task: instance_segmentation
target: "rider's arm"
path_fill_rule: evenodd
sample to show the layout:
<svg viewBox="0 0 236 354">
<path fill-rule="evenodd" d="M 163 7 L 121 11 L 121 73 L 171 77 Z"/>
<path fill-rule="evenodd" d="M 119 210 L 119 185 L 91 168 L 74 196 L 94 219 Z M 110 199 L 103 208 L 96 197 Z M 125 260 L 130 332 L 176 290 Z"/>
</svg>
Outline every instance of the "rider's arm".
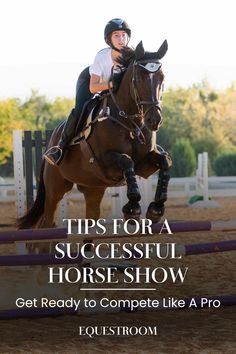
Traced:
<svg viewBox="0 0 236 354">
<path fill-rule="evenodd" d="M 101 77 L 95 74 L 91 74 L 90 82 L 90 86 L 89 88 L 91 93 L 94 94 L 101 91 L 108 90 L 110 86 L 111 89 L 112 87 L 112 82 L 108 83 L 107 81 L 101 81 Z"/>
</svg>

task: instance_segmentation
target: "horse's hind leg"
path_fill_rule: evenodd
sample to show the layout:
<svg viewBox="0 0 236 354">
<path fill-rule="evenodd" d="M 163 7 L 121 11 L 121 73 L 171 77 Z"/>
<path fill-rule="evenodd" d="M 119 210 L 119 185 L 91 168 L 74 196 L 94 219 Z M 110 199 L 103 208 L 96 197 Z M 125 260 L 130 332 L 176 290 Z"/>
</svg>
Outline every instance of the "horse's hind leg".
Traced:
<svg viewBox="0 0 236 354">
<path fill-rule="evenodd" d="M 73 187 L 73 183 L 66 180 L 60 175 L 57 169 L 53 166 L 47 164 L 46 162 L 45 169 L 44 177 L 45 187 L 45 196 L 44 211 L 42 216 L 37 226 L 39 228 L 48 228 L 55 227 L 54 217 L 58 204 L 63 197 L 65 193 L 69 191 Z M 31 253 L 36 251 L 40 253 L 51 253 L 51 249 L 54 248 L 55 242 L 41 242 L 39 243 L 35 243 L 29 246 L 29 250 Z"/>
<path fill-rule="evenodd" d="M 44 212 L 43 216 L 38 227 L 45 228 L 55 227 L 55 223 L 54 219 L 56 210 L 59 203 L 63 197 L 65 193 L 72 189 L 73 183 L 66 180 L 62 177 L 57 169 L 53 166 L 47 164 L 44 174 L 45 191 L 45 195 Z"/>
</svg>

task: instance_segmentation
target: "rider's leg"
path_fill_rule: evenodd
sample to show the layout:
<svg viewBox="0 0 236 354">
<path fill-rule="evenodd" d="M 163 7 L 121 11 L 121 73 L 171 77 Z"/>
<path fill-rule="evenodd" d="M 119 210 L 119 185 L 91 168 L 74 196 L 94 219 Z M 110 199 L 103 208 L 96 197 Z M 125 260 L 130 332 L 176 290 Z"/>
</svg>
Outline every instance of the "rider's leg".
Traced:
<svg viewBox="0 0 236 354">
<path fill-rule="evenodd" d="M 58 165 L 61 161 L 63 157 L 66 148 L 69 144 L 72 139 L 73 139 L 77 123 L 79 117 L 79 113 L 76 109 L 72 109 L 71 113 L 70 114 L 67 119 L 62 132 L 61 137 L 59 141 L 57 146 L 54 146 L 47 150 L 45 154 L 44 153 L 44 157 L 50 164 L 54 165 L 56 164 Z"/>
<path fill-rule="evenodd" d="M 70 142 L 73 138 L 75 133 L 76 126 L 83 108 L 84 103 L 90 98 L 91 98 L 91 94 L 89 90 L 89 86 L 90 76 L 87 67 L 80 75 L 76 87 L 76 99 L 75 108 L 71 112 L 67 120 L 65 125 L 58 145 L 51 148 L 45 153 L 44 157 L 49 163 L 53 165 L 57 164 L 58 165 L 61 161 L 63 157 L 65 150 L 68 146 Z"/>
</svg>

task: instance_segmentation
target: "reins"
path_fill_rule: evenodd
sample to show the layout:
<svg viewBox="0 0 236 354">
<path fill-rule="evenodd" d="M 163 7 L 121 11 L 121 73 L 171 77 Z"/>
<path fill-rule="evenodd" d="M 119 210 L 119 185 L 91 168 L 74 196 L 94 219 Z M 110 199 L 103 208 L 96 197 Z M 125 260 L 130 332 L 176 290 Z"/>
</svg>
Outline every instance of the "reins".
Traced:
<svg viewBox="0 0 236 354">
<path fill-rule="evenodd" d="M 131 139 L 137 138 L 141 144 L 146 144 L 146 140 L 144 135 L 142 131 L 144 129 L 145 125 L 143 121 L 148 112 L 152 109 L 158 109 L 161 113 L 161 101 L 156 99 L 153 94 L 153 89 L 152 92 L 152 100 L 141 100 L 138 91 L 136 87 L 137 78 L 137 74 L 135 68 L 139 66 L 150 73 L 154 73 L 161 69 L 161 64 L 158 60 L 152 59 L 150 60 L 146 60 L 134 61 L 132 68 L 131 91 L 131 96 L 133 92 L 133 99 L 135 103 L 137 109 L 137 113 L 133 114 L 128 114 L 122 109 L 118 103 L 116 98 L 112 90 L 110 82 L 108 84 L 108 89 L 109 93 L 103 95 L 103 101 L 102 108 L 97 117 L 84 128 L 83 131 L 85 130 L 98 121 L 98 122 L 108 118 L 128 131 L 130 134 Z M 112 116 L 110 113 L 110 109 L 107 104 L 107 97 L 110 96 L 118 112 L 120 119 Z M 141 124 L 136 123 L 134 119 L 140 119 Z M 114 74 L 114 67 L 112 67 L 111 74 L 112 78 Z M 144 106 L 149 106 L 145 111 Z M 124 122 L 120 121 L 124 118 Z M 126 124 L 128 123 L 131 127 Z"/>
<path fill-rule="evenodd" d="M 122 110 L 118 104 L 111 87 L 109 81 L 109 93 L 111 97 L 113 102 L 117 109 L 120 117 L 126 119 L 133 127 L 131 128 L 126 125 L 123 123 L 118 119 L 110 115 L 107 117 L 121 126 L 125 129 L 130 132 L 130 136 L 133 140 L 136 137 L 141 144 L 145 144 L 145 137 L 142 131 L 142 130 L 145 126 L 143 122 L 140 126 L 134 121 L 135 118 L 139 118 L 143 119 L 142 113 L 140 112 L 136 114 L 130 115 L 129 115 L 123 110 Z M 112 75 L 113 73 L 113 68 L 112 70 Z"/>
</svg>

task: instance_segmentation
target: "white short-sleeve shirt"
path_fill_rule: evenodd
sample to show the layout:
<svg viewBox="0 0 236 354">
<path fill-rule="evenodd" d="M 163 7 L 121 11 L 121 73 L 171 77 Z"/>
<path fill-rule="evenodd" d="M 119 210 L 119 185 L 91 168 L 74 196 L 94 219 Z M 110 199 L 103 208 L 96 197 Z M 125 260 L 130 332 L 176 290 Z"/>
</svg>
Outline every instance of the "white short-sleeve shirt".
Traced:
<svg viewBox="0 0 236 354">
<path fill-rule="evenodd" d="M 112 49 L 110 48 L 105 48 L 98 52 L 96 56 L 95 57 L 93 64 L 90 66 L 89 71 L 90 75 L 94 74 L 100 77 L 102 81 L 109 81 L 109 80 L 111 76 L 111 71 L 114 64 L 113 65 L 112 56 Z"/>
</svg>

